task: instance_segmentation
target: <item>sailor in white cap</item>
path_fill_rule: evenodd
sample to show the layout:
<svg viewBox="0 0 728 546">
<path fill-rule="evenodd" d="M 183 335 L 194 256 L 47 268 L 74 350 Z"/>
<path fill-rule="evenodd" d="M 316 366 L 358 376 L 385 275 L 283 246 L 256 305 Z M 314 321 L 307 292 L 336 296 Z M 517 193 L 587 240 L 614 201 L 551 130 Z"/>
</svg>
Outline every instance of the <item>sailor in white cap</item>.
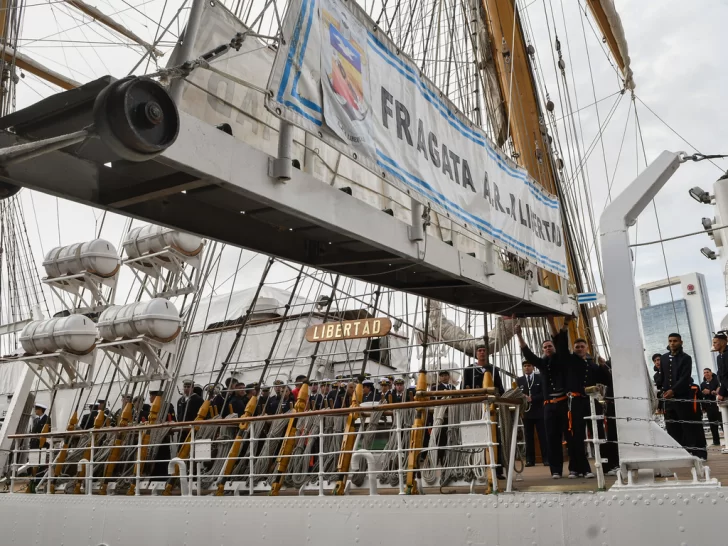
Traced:
<svg viewBox="0 0 728 546">
<path fill-rule="evenodd" d="M 183 395 L 177 400 L 177 410 L 176 414 L 179 421 L 191 421 L 195 419 L 203 402 L 202 396 L 194 392 L 194 381 L 191 379 L 185 379 L 183 382 Z"/>
<path fill-rule="evenodd" d="M 33 434 L 41 434 L 45 426 L 49 421 L 48 415 L 46 414 L 47 406 L 41 403 L 36 403 L 34 407 L 35 411 L 35 415 L 32 422 L 30 433 Z M 30 449 L 38 449 L 40 446 L 40 438 L 31 438 L 30 443 Z"/>
</svg>

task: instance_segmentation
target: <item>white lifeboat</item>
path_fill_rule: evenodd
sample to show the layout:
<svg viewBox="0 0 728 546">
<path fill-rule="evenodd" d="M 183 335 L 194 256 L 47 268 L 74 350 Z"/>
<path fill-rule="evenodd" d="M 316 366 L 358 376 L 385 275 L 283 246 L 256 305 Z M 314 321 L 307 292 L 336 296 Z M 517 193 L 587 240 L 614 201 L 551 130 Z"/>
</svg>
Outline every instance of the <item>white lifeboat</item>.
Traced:
<svg viewBox="0 0 728 546">
<path fill-rule="evenodd" d="M 115 247 L 107 241 L 102 239 L 95 239 L 91 241 L 53 248 L 46 255 L 42 264 L 49 278 L 55 278 L 70 275 L 75 275 L 86 271 L 105 278 L 114 276 L 119 270 L 121 260 Z"/>
<path fill-rule="evenodd" d="M 25 326 L 20 335 L 20 342 L 26 354 L 51 353 L 62 350 L 76 354 L 86 354 L 93 349 L 97 338 L 97 329 L 95 323 L 87 317 L 82 315 L 69 315 L 69 316 L 32 322 Z"/>
<path fill-rule="evenodd" d="M 200 253 L 203 247 L 202 238 L 191 234 L 156 225 L 148 225 L 135 228 L 129 231 L 123 243 L 123 250 L 128 258 L 133 259 L 148 254 L 159 252 L 168 247 L 173 248 L 185 256 L 195 256 Z"/>
<path fill-rule="evenodd" d="M 170 301 L 163 298 L 156 298 L 151 300 L 133 303 L 128 305 L 108 307 L 99 317 L 98 328 L 100 337 L 105 340 L 112 341 L 123 338 L 130 339 L 143 335 L 161 342 L 169 342 L 175 339 L 179 333 L 181 321 L 177 309 Z"/>
</svg>

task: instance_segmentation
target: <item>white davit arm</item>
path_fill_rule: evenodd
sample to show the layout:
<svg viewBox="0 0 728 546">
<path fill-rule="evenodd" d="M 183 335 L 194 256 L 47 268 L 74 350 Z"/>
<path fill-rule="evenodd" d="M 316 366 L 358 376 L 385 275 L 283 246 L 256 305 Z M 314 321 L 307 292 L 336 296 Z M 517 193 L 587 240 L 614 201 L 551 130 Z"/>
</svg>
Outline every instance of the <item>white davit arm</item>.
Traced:
<svg viewBox="0 0 728 546">
<path fill-rule="evenodd" d="M 634 225 L 639 215 L 680 166 L 684 154 L 664 151 L 605 209 L 600 221 L 601 246 L 609 330 L 611 341 L 612 368 L 614 387 L 621 468 L 664 470 L 694 466 L 701 471 L 701 464 L 684 449 L 654 421 L 650 403 L 650 386 L 639 319 L 628 233 L 629 226 Z M 626 421 L 627 417 L 641 419 Z"/>
</svg>

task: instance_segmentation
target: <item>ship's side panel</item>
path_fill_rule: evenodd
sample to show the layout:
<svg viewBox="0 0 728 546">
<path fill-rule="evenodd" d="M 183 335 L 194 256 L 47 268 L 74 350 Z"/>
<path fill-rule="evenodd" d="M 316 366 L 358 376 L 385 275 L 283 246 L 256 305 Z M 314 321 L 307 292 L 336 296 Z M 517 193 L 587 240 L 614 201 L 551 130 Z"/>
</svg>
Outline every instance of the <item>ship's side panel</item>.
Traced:
<svg viewBox="0 0 728 546">
<path fill-rule="evenodd" d="M 329 497 L 231 498 L 194 498 L 54 497 L 42 495 L 0 495 L 4 543 L 55 546 L 59 544 L 98 545 L 154 544 L 158 546 L 179 546 L 185 544 L 236 544 L 243 535 L 245 544 L 326 543 L 332 540 L 341 545 L 387 544 L 518 545 L 657 545 L 722 543 L 720 520 L 728 505 L 725 489 L 693 490 L 656 489 L 626 493 L 547 494 L 541 493 L 501 494 L 497 496 L 465 495 L 389 496 L 333 498 Z"/>
</svg>

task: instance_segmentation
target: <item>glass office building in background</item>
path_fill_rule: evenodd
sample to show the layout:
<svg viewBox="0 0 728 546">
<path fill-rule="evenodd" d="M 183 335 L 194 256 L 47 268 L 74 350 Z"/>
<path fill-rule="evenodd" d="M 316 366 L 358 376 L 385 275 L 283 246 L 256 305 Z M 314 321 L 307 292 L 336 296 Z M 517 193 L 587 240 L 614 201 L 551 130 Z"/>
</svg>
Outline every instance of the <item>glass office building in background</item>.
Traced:
<svg viewBox="0 0 728 546">
<path fill-rule="evenodd" d="M 649 360 L 654 353 L 667 353 L 667 337 L 671 332 L 679 331 L 683 341 L 683 351 L 694 357 L 695 354 L 686 301 L 682 299 L 674 301 L 674 307 L 672 301 L 647 307 L 641 309 L 645 349 Z M 698 378 L 702 378 L 702 373 L 699 373 L 697 360 L 693 357 L 693 379 L 699 384 Z M 652 370 L 652 362 L 648 360 L 648 365 Z M 676 316 L 678 326 L 676 329 Z"/>
<path fill-rule="evenodd" d="M 692 375 L 695 382 L 699 384 L 702 380 L 702 368 L 709 368 L 715 370 L 715 357 L 712 349 L 713 321 L 704 276 L 698 272 L 662 280 L 640 286 L 641 315 L 646 361 L 650 372 L 653 367 L 651 360 L 652 353 L 667 353 L 667 340 L 669 333 L 678 332 L 683 340 L 683 350 L 693 358 L 693 368 Z M 650 299 L 650 292 L 670 287 L 670 301 L 659 303 L 652 305 Z"/>
</svg>

